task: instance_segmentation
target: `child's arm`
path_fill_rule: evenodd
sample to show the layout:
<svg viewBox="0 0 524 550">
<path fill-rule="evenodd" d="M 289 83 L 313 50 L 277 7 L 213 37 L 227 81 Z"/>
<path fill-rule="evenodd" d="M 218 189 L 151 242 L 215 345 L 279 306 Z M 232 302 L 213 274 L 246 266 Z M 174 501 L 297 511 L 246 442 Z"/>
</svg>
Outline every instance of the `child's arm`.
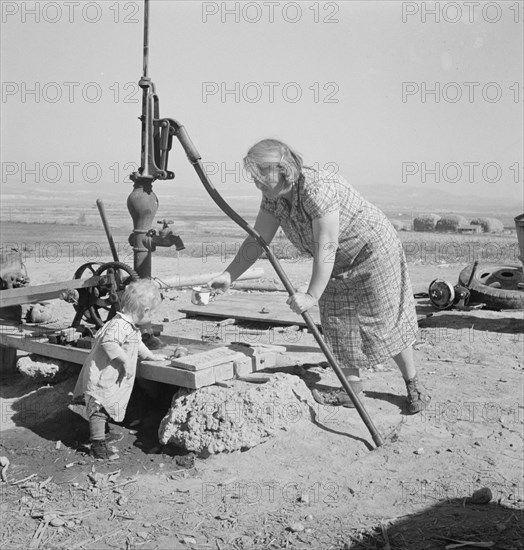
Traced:
<svg viewBox="0 0 524 550">
<path fill-rule="evenodd" d="M 121 383 L 124 378 L 128 379 L 132 377 L 133 370 L 130 357 L 123 349 L 123 348 L 114 341 L 110 341 L 101 343 L 101 347 L 106 353 L 111 361 L 115 363 L 115 366 L 119 369 L 120 373 L 117 383 Z"/>
<path fill-rule="evenodd" d="M 155 354 L 145 346 L 145 344 L 141 341 L 139 345 L 138 354 L 141 359 L 148 360 L 163 360 L 167 359 L 167 355 L 163 354 Z"/>
</svg>

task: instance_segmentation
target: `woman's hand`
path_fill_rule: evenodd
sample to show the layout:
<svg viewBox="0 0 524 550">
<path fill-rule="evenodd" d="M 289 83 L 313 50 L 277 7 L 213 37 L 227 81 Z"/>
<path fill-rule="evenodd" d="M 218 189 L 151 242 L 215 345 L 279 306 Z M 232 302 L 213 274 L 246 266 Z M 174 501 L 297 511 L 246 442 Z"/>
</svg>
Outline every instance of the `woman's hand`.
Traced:
<svg viewBox="0 0 524 550">
<path fill-rule="evenodd" d="M 208 281 L 207 286 L 211 288 L 215 289 L 223 293 L 230 289 L 231 283 L 231 276 L 228 271 L 224 271 L 222 274 Z"/>
<path fill-rule="evenodd" d="M 295 314 L 300 314 L 310 309 L 317 303 L 317 299 L 307 293 L 297 292 L 293 296 L 289 297 L 286 302 L 290 307 Z"/>
</svg>

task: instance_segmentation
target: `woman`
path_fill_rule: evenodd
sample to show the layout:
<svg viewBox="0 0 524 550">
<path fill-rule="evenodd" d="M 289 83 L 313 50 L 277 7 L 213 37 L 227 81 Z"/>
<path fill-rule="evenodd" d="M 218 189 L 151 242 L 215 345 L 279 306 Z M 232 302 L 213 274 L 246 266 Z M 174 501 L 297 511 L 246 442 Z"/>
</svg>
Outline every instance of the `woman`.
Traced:
<svg viewBox="0 0 524 550">
<path fill-rule="evenodd" d="M 298 315 L 319 303 L 322 331 L 350 384 L 357 393 L 363 391 L 358 369 L 376 365 L 392 357 L 400 369 L 407 386 L 407 413 L 414 414 L 424 409 L 430 400 L 418 383 L 412 348 L 418 329 L 413 296 L 403 249 L 395 230 L 381 211 L 367 201 L 341 176 L 305 167 L 300 155 L 280 140 L 266 139 L 255 144 L 244 159 L 244 164 L 263 196 L 254 228 L 267 243 L 271 242 L 279 227 L 300 252 L 314 257 L 308 292 L 298 292 L 286 302 Z M 235 258 L 223 273 L 209 282 L 210 287 L 224 291 L 245 271 L 254 264 L 263 251 L 254 238 L 247 236 Z M 342 387 L 331 394 L 313 393 L 317 402 L 353 406 L 349 397 Z"/>
</svg>

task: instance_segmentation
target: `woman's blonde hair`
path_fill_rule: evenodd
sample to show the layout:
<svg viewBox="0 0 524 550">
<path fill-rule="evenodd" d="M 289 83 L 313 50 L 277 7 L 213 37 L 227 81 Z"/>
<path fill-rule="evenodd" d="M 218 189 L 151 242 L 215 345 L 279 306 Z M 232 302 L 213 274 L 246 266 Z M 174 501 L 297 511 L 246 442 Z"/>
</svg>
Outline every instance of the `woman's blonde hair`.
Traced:
<svg viewBox="0 0 524 550">
<path fill-rule="evenodd" d="M 301 155 L 286 144 L 276 139 L 265 139 L 258 142 L 250 148 L 243 160 L 245 169 L 257 180 L 264 181 L 265 178 L 260 171 L 261 165 L 273 165 L 282 171 L 287 182 L 291 184 L 297 181 L 302 173 L 303 164 L 303 160 Z"/>
<path fill-rule="evenodd" d="M 151 279 L 143 279 L 132 282 L 126 287 L 121 299 L 121 307 L 122 311 L 135 315 L 139 318 L 143 315 L 146 308 L 153 310 L 159 306 L 162 300 L 160 292 L 156 284 Z"/>
</svg>

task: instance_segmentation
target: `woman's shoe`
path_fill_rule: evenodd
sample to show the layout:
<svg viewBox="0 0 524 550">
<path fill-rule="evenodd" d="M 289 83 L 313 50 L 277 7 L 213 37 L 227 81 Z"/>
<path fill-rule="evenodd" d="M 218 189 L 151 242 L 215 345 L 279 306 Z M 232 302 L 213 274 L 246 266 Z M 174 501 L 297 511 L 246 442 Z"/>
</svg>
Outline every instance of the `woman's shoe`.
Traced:
<svg viewBox="0 0 524 550">
<path fill-rule="evenodd" d="M 415 414 L 427 408 L 428 405 L 431 399 L 422 386 L 418 381 L 417 376 L 409 380 L 405 381 L 407 390 L 407 405 L 406 410 L 407 414 Z"/>
<path fill-rule="evenodd" d="M 345 389 L 342 387 L 340 388 L 335 388 L 325 391 L 320 391 L 316 389 L 312 390 L 313 397 L 317 403 L 324 405 L 335 406 L 342 406 L 348 408 L 355 408 L 355 406 Z M 354 381 L 349 381 L 351 387 L 357 395 L 358 399 L 362 400 L 364 396 L 362 389 L 363 389 L 362 380 L 356 380 Z"/>
</svg>

